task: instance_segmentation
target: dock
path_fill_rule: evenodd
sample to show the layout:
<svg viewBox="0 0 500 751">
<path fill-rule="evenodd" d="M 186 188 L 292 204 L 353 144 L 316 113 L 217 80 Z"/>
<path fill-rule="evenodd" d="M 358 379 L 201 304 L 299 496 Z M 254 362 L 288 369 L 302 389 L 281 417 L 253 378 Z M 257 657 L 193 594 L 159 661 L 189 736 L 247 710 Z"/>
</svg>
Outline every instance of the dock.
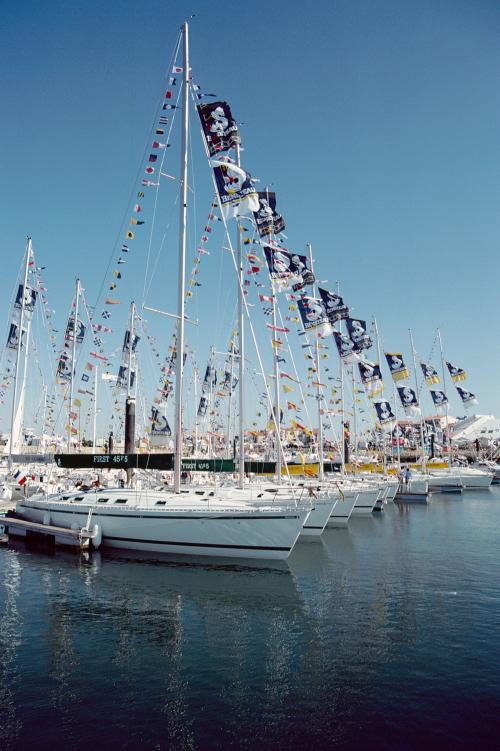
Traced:
<svg viewBox="0 0 500 751">
<path fill-rule="evenodd" d="M 81 549 L 88 549 L 92 540 L 95 536 L 95 532 L 84 528 L 71 529 L 43 523 L 27 521 L 12 514 L 7 513 L 5 517 L 0 517 L 0 526 L 3 526 L 5 533 L 9 536 L 19 538 L 23 538 L 27 541 L 36 542 L 41 542 L 50 546 L 56 545 Z"/>
</svg>

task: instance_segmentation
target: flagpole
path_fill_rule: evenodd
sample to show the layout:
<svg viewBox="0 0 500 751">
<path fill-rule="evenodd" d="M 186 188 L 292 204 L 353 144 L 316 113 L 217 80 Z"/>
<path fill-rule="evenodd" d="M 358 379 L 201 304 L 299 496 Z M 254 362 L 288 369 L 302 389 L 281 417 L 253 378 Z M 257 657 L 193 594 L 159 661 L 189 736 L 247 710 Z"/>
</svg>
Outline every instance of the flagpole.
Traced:
<svg viewBox="0 0 500 751">
<path fill-rule="evenodd" d="M 240 489 L 244 487 L 245 463 L 244 436 L 244 326 L 243 297 L 243 257 L 241 235 L 239 228 L 239 220 L 236 216 L 237 238 L 237 261 L 239 273 L 238 282 L 238 309 L 237 313 L 238 323 L 239 353 L 239 421 L 238 425 L 239 443 L 239 457 L 238 486 Z M 240 143 L 235 144 L 236 156 L 236 165 L 241 170 L 241 154 Z"/>
<path fill-rule="evenodd" d="M 31 255 L 31 237 L 27 237 L 26 251 L 24 277 L 22 294 L 20 320 L 19 326 L 17 348 L 15 371 L 13 389 L 13 396 L 11 418 L 11 429 L 9 445 L 9 454 L 8 463 L 10 470 L 12 467 L 12 460 L 14 437 L 14 427 L 17 396 L 17 386 L 18 382 L 20 353 L 22 346 L 22 329 L 24 321 L 25 299 L 25 293 L 27 282 L 29 267 L 29 263 Z"/>
<path fill-rule="evenodd" d="M 183 362 L 184 347 L 185 279 L 186 234 L 187 220 L 187 191 L 189 112 L 188 106 L 189 86 L 189 46 L 188 23 L 184 22 L 182 29 L 184 45 L 183 60 L 183 89 L 182 138 L 180 172 L 180 204 L 179 225 L 178 314 L 176 370 L 175 403 L 175 425 L 174 492 L 179 494 L 181 482 L 182 443 L 182 414 L 183 380 L 184 373 Z"/>
<path fill-rule="evenodd" d="M 425 455 L 424 434 L 423 429 L 423 419 L 422 410 L 420 410 L 420 431 L 422 454 L 422 471 L 425 471 L 426 458 Z M 418 384 L 416 364 L 416 356 L 411 329 L 409 329 L 410 340 L 411 344 L 413 363 L 414 370 L 416 395 L 418 401 Z"/>
<path fill-rule="evenodd" d="M 445 405 L 446 412 L 445 413 L 446 439 L 447 444 L 448 448 L 448 468 L 451 468 L 451 439 L 449 433 L 449 402 L 447 398 L 446 389 L 445 371 L 444 364 L 444 357 L 442 341 L 440 329 L 438 327 L 437 332 L 439 341 L 442 371 L 443 387 L 443 392 L 446 398 Z"/>
<path fill-rule="evenodd" d="M 77 330 L 79 307 L 80 285 L 80 281 L 77 277 L 75 284 L 75 308 L 73 316 L 73 332 L 72 355 L 70 377 L 70 389 L 68 411 L 68 453 L 71 453 L 71 445 L 72 425 L 71 418 L 73 397 L 74 385 L 74 374 L 76 363 L 76 350 Z"/>
</svg>

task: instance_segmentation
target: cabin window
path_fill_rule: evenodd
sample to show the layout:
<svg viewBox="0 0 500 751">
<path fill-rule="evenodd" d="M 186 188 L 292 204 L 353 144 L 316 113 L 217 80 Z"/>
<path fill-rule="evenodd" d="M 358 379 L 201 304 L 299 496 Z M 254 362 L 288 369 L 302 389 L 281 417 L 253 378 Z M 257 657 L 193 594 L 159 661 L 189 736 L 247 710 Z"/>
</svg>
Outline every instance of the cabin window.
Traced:
<svg viewBox="0 0 500 751">
<path fill-rule="evenodd" d="M 84 497 L 82 496 L 78 496 L 73 499 L 75 501 L 80 501 L 84 500 Z"/>
<path fill-rule="evenodd" d="M 69 496 L 62 496 L 62 500 L 65 501 L 69 499 Z"/>
<path fill-rule="evenodd" d="M 156 502 L 155 505 L 166 505 L 166 501 L 164 500 L 160 500 Z"/>
<path fill-rule="evenodd" d="M 109 499 L 107 498 L 99 498 L 98 501 L 98 503 L 107 503 Z"/>
<path fill-rule="evenodd" d="M 127 499 L 119 498 L 120 499 L 116 499 L 115 502 L 117 504 L 123 504 L 127 503 Z"/>
<path fill-rule="evenodd" d="M 205 491 L 201 491 L 201 490 L 199 491 L 195 491 L 195 494 L 198 495 L 204 495 Z"/>
</svg>

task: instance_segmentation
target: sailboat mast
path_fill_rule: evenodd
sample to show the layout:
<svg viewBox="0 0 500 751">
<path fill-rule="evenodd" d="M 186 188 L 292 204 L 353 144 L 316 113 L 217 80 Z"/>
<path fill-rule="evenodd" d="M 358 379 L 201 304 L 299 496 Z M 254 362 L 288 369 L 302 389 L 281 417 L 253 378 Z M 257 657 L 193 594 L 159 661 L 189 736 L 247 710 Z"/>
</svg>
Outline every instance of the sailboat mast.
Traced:
<svg viewBox="0 0 500 751">
<path fill-rule="evenodd" d="M 279 351 L 277 347 L 273 345 L 274 375 L 275 394 L 274 403 L 274 421 L 276 436 L 276 445 L 275 449 L 276 461 L 276 470 L 277 484 L 281 484 L 282 472 L 282 461 L 283 459 L 281 449 L 281 419 L 280 392 L 279 365 L 278 361 Z M 272 319 L 273 331 L 276 331 L 277 323 L 276 309 L 277 305 L 274 284 L 271 282 L 272 300 Z"/>
<path fill-rule="evenodd" d="M 47 412 L 48 387 L 44 382 L 43 387 L 43 409 L 41 427 L 42 427 L 41 444 L 42 452 L 45 452 L 45 428 Z"/>
<path fill-rule="evenodd" d="M 134 397 L 131 392 L 132 378 L 133 343 L 135 334 L 134 332 L 135 310 L 135 304 L 132 300 L 130 309 L 129 330 L 128 348 L 127 377 L 127 400 Z"/>
<path fill-rule="evenodd" d="M 189 121 L 188 97 L 189 93 L 189 41 L 188 24 L 186 21 L 182 26 L 183 42 L 183 81 L 182 104 L 182 138 L 180 172 L 180 199 L 179 232 L 178 305 L 178 319 L 176 349 L 175 425 L 174 486 L 174 492 L 179 493 L 181 480 L 182 444 L 182 418 L 184 337 L 185 287 L 185 267 L 187 216 L 188 145 Z"/>
<path fill-rule="evenodd" d="M 71 453 L 71 448 L 72 422 L 71 417 L 73 400 L 74 382 L 74 375 L 76 363 L 76 350 L 77 330 L 79 307 L 80 285 L 80 281 L 77 277 L 76 281 L 75 296 L 75 307 L 73 315 L 73 333 L 72 352 L 70 378 L 70 389 L 68 409 L 68 453 Z"/>
<path fill-rule="evenodd" d="M 451 468 L 451 440 L 449 434 L 449 403 L 446 398 L 445 406 L 446 411 L 445 415 L 446 437 L 446 442 L 448 450 L 448 467 Z M 443 348 L 441 334 L 440 329 L 438 329 L 437 333 L 439 341 L 441 362 L 442 371 L 443 391 L 446 397 L 446 386 Z"/>
<path fill-rule="evenodd" d="M 321 385 L 317 385 L 317 401 L 318 423 L 318 456 L 319 460 L 318 471 L 318 478 L 321 482 L 324 478 L 324 467 L 323 444 L 322 403 Z M 319 339 L 316 335 L 315 346 L 315 366 L 317 383 L 320 384 L 320 364 Z M 312 254 L 312 247 L 309 242 L 307 245 L 311 271 L 314 276 L 314 266 Z M 317 285 L 314 281 L 313 288 L 313 297 L 316 297 L 317 293 Z"/>
<path fill-rule="evenodd" d="M 97 412 L 97 406 L 98 384 L 98 379 L 99 367 L 100 366 L 96 365 L 95 370 L 94 384 L 93 407 L 93 443 L 92 443 L 94 454 L 96 451 L 96 434 Z"/>
<path fill-rule="evenodd" d="M 413 364 L 415 380 L 415 388 L 417 397 L 418 399 L 418 384 L 416 364 L 416 355 L 413 340 L 412 334 L 411 330 L 409 330 L 412 353 Z M 422 453 L 422 470 L 425 470 L 425 447 L 424 440 L 423 419 L 422 412 L 420 409 L 420 433 Z"/>
<path fill-rule="evenodd" d="M 198 368 L 195 366 L 193 370 L 194 388 L 194 447 L 193 456 L 196 457 L 197 455 L 198 439 L 198 393 L 197 389 L 198 383 Z M 165 419 L 166 417 L 166 404 L 165 406 Z"/>
<path fill-rule="evenodd" d="M 24 321 L 25 301 L 29 264 L 32 252 L 31 247 L 31 237 L 28 237 L 27 239 L 23 285 L 23 291 L 21 302 L 21 309 L 18 336 L 16 359 L 13 390 L 13 397 L 11 417 L 11 429 L 9 445 L 9 456 L 8 463 L 10 469 L 12 466 L 12 455 L 14 452 L 14 443 L 15 421 L 17 394 L 17 388 L 19 372 L 21 350 L 22 348 L 22 334 Z"/>
<path fill-rule="evenodd" d="M 395 381 L 392 382 L 393 388 L 393 396 L 395 420 L 396 449 L 397 453 L 397 461 L 398 469 L 400 469 L 401 462 L 399 438 L 398 407 Z M 381 341 L 376 318 L 374 318 L 374 326 L 377 343 L 377 355 L 379 367 L 381 367 L 382 362 L 381 357 Z M 384 474 L 386 474 L 386 454 L 385 437 L 382 430 L 383 442 L 383 454 Z M 392 448 L 392 441 L 390 442 L 391 462 L 393 457 Z"/>
<path fill-rule="evenodd" d="M 230 380 L 229 385 L 228 408 L 227 435 L 226 440 L 226 455 L 229 456 L 229 454 L 231 443 L 231 432 L 232 410 L 232 391 L 234 364 L 234 356 L 232 344 L 232 340 L 231 339 L 230 366 Z"/>
<path fill-rule="evenodd" d="M 237 315 L 238 321 L 239 355 L 239 420 L 238 424 L 239 446 L 239 452 L 238 487 L 243 489 L 244 483 L 244 470 L 245 462 L 244 439 L 244 322 L 243 299 L 243 261 L 241 233 L 239 229 L 239 224 L 237 220 L 237 260 L 239 277 L 238 282 L 238 311 Z M 241 162 L 240 145 L 236 143 L 236 161 L 237 167 L 241 169 Z"/>
<path fill-rule="evenodd" d="M 348 444 L 347 446 L 348 439 L 346 436 L 345 413 L 344 380 L 343 358 L 339 355 L 339 376 L 340 398 L 340 421 L 341 451 L 341 477 L 345 477 L 345 466 L 348 458 Z M 337 280 L 336 287 L 337 296 L 340 296 L 340 285 Z M 342 334 L 342 319 L 339 319 L 339 333 Z"/>
</svg>

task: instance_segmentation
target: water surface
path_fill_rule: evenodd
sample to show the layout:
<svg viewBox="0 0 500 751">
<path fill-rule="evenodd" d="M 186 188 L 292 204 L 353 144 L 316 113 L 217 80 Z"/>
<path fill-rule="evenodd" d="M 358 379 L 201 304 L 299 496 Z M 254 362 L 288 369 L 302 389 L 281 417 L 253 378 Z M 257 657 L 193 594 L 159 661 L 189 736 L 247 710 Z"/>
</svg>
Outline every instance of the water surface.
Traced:
<svg viewBox="0 0 500 751">
<path fill-rule="evenodd" d="M 348 529 L 326 530 L 321 543 L 300 543 L 286 564 L 275 565 L 179 558 L 157 562 L 133 561 L 96 554 L 89 560 L 56 551 L 55 556 L 28 550 L 23 544 L 0 548 L 0 750 L 112 749 L 299 749 L 445 749 L 498 748 L 500 735 L 500 490 L 454 496 L 434 495 L 429 507 L 388 506 L 382 515 L 352 520 Z"/>
</svg>

